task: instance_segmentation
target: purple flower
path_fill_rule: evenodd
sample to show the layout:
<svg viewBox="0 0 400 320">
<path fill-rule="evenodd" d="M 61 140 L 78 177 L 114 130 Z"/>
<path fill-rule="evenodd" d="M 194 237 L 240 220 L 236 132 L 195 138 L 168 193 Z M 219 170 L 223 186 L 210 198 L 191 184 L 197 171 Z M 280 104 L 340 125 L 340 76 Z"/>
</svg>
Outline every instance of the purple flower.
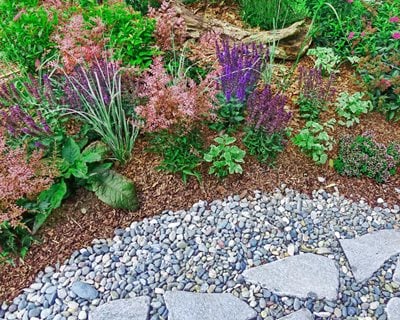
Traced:
<svg viewBox="0 0 400 320">
<path fill-rule="evenodd" d="M 263 47 L 260 45 L 258 48 L 254 43 L 250 45 L 242 44 L 235 44 L 231 49 L 228 40 L 223 40 L 222 49 L 217 41 L 216 47 L 218 60 L 222 69 L 222 74 L 220 80 L 221 88 L 228 102 L 233 97 L 237 98 L 240 102 L 244 102 L 246 99 L 248 91 L 254 88 L 259 79 L 262 65 L 262 59 L 268 55 L 268 53 L 262 54 Z"/>
<path fill-rule="evenodd" d="M 400 39 L 400 32 L 395 32 L 392 34 L 392 38 L 396 40 Z"/>
<path fill-rule="evenodd" d="M 285 96 L 278 94 L 273 95 L 270 85 L 266 85 L 262 90 L 255 90 L 249 97 L 247 101 L 247 107 L 248 113 L 247 122 L 255 127 L 255 129 L 261 129 L 270 134 L 277 132 L 282 132 L 286 127 L 291 117 L 291 113 L 285 111 L 284 107 L 287 101 Z"/>
<path fill-rule="evenodd" d="M 389 18 L 389 22 L 393 23 L 397 23 L 400 22 L 400 18 L 398 16 L 394 16 Z"/>
<path fill-rule="evenodd" d="M 355 35 L 355 32 L 350 32 L 347 38 L 349 40 L 353 39 Z"/>
</svg>

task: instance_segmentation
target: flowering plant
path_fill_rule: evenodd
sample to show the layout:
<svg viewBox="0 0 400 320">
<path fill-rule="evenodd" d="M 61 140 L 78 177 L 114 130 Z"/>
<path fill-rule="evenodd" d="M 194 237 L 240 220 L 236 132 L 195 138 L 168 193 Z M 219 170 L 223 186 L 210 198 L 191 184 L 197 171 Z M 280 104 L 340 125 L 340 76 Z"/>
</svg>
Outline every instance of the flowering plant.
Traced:
<svg viewBox="0 0 400 320">
<path fill-rule="evenodd" d="M 255 43 L 250 45 L 242 44 L 234 44 L 232 48 L 230 46 L 228 41 L 224 40 L 221 45 L 217 43 L 216 47 L 218 60 L 221 68 L 222 68 L 220 82 L 221 88 L 228 102 L 233 98 L 237 99 L 241 102 L 245 101 L 248 93 L 255 87 L 261 75 L 261 70 L 263 59 L 267 59 L 268 52 L 263 52 L 264 50 L 261 45 L 257 47 Z"/>
</svg>

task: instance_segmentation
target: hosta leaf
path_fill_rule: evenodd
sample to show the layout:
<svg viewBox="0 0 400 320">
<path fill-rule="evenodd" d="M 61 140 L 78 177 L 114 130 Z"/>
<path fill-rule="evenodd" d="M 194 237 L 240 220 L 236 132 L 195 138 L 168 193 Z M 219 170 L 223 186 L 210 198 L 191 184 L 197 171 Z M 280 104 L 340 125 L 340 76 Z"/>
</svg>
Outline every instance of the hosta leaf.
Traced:
<svg viewBox="0 0 400 320">
<path fill-rule="evenodd" d="M 120 174 L 112 170 L 110 170 L 100 174 L 96 176 L 90 180 L 91 184 L 91 190 L 94 191 L 98 198 L 102 201 L 111 206 L 115 208 L 124 209 L 131 211 L 138 210 L 138 201 L 135 187 L 134 182 Z"/>
</svg>

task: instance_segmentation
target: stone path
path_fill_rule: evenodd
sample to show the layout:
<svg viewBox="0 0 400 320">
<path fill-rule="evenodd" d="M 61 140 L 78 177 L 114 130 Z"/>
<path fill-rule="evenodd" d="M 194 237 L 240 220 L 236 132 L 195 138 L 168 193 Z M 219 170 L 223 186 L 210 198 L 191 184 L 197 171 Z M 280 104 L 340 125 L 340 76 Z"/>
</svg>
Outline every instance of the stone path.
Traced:
<svg viewBox="0 0 400 320">
<path fill-rule="evenodd" d="M 285 295 L 303 298 L 314 297 L 318 299 L 325 298 L 331 300 L 336 300 L 339 283 L 339 272 L 333 261 L 320 255 L 309 253 L 290 257 L 257 267 L 246 270 L 243 274 L 245 279 L 253 283 L 260 284 L 263 288 L 267 288 L 280 295 Z"/>
<path fill-rule="evenodd" d="M 383 264 L 387 260 L 392 256 L 400 252 L 400 232 L 395 230 L 382 230 L 359 237 L 355 239 L 350 239 L 340 240 L 340 243 L 349 262 L 355 279 L 359 282 L 367 281 Z"/>
<path fill-rule="evenodd" d="M 238 196 L 210 203 L 198 202 L 190 210 L 174 212 L 167 211 L 156 217 L 133 223 L 129 228 L 116 230 L 114 239 L 94 240 L 93 245 L 75 252 L 63 265 L 49 266 L 39 273 L 36 281 L 9 305 L 4 303 L 0 306 L 0 319 L 13 320 L 168 320 L 308 320 L 312 319 L 387 320 L 400 320 L 400 233 L 397 229 L 400 225 L 399 208 L 371 208 L 362 203 L 354 203 L 339 196 L 333 196 L 321 191 L 309 199 L 291 190 L 266 196 L 256 191 L 254 198 L 242 199 Z"/>
</svg>

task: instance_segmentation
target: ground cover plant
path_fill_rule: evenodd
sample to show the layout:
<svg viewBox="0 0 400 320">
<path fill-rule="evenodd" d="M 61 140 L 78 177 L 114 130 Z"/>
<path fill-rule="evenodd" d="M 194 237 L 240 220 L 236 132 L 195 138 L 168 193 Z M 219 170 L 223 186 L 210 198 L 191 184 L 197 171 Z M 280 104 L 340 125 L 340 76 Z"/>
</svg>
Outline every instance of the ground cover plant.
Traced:
<svg viewBox="0 0 400 320">
<path fill-rule="evenodd" d="M 312 18 L 313 46 L 295 61 L 282 61 L 276 58 L 280 43 L 235 42 L 219 32 L 208 32 L 194 37 L 192 27 L 172 2 L 107 0 L 102 1 L 0 0 L 0 63 L 16 65 L 21 71 L 0 84 L 0 260 L 18 264 L 18 257 L 29 257 L 29 247 L 56 224 L 62 216 L 80 214 L 76 208 L 62 214 L 72 202 L 87 203 L 81 193 L 92 199 L 83 212 L 111 207 L 109 215 L 81 216 L 77 223 L 97 232 L 104 225 L 116 227 L 120 221 L 149 215 L 165 209 L 169 203 L 179 204 L 202 194 L 219 195 L 244 187 L 248 189 L 259 183 L 263 187 L 289 181 L 300 188 L 311 185 L 316 189 L 325 185 L 313 184 L 316 177 L 325 177 L 342 188 L 349 185 L 371 197 L 375 189 L 396 199 L 395 189 L 400 161 L 399 86 L 400 7 L 396 1 L 388 1 L 380 5 L 358 1 L 289 1 L 278 0 L 263 7 L 264 1 L 236 1 L 228 10 L 244 27 L 255 26 L 265 29 L 278 29 L 305 18 Z M 225 7 L 223 2 L 191 3 L 186 8 L 206 11 L 203 16 L 206 27 L 208 14 Z M 361 133 L 372 127 L 377 130 L 377 138 Z M 84 230 L 71 236 L 81 240 L 87 234 Z M 57 212 L 53 226 L 46 225 Z M 260 6 L 261 10 L 249 9 L 251 5 Z"/>
</svg>

